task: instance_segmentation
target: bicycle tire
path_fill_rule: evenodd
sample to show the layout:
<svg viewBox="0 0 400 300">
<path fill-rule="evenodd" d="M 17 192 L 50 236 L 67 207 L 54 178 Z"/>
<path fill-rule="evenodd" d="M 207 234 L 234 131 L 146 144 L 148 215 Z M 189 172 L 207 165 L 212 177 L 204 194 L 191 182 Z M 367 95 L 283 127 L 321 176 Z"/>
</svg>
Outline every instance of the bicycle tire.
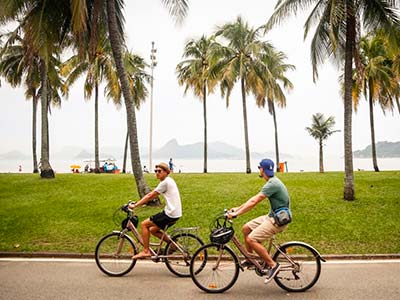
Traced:
<svg viewBox="0 0 400 300">
<path fill-rule="evenodd" d="M 310 246 L 304 243 L 296 242 L 289 242 L 278 249 L 272 258 L 281 265 L 281 269 L 278 274 L 274 278 L 275 282 L 283 289 L 290 292 L 302 292 L 309 289 L 318 281 L 321 271 L 321 260 L 318 253 Z M 280 251 L 284 253 L 294 261 L 295 266 L 283 255 Z"/>
<path fill-rule="evenodd" d="M 190 277 L 190 271 L 189 269 L 190 265 L 190 261 L 193 255 L 197 249 L 204 245 L 204 242 L 197 236 L 193 234 L 187 233 L 181 233 L 172 237 L 172 240 L 180 245 L 181 249 L 182 247 L 185 252 L 186 258 L 181 251 L 177 249 L 173 249 L 173 245 L 171 241 L 166 245 L 165 250 L 165 255 L 173 255 L 173 257 L 165 257 L 165 263 L 170 272 L 171 272 L 179 277 Z"/>
<path fill-rule="evenodd" d="M 190 269 L 191 278 L 197 287 L 208 293 L 221 293 L 226 291 L 232 287 L 238 279 L 239 271 L 239 261 L 232 249 L 225 245 L 215 244 L 207 244 L 198 249 L 191 260 Z"/>
<path fill-rule="evenodd" d="M 136 263 L 136 260 L 131 259 L 133 258 L 131 257 L 137 253 L 137 247 L 133 241 L 126 235 L 121 236 L 120 232 L 113 232 L 101 238 L 96 247 L 95 253 L 95 257 L 96 263 L 100 270 L 107 275 L 116 277 L 125 275 L 132 270 Z M 120 249 L 119 254 L 116 254 L 118 247 L 122 247 Z"/>
</svg>

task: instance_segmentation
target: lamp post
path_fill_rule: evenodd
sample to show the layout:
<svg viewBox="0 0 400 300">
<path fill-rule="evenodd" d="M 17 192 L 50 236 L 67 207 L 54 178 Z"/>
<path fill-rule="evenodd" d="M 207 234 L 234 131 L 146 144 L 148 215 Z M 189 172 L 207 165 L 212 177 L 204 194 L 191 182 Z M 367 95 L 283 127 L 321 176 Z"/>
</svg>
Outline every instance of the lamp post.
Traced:
<svg viewBox="0 0 400 300">
<path fill-rule="evenodd" d="M 153 124 L 153 83 L 154 79 L 153 72 L 157 64 L 156 57 L 155 55 L 157 51 L 158 50 L 154 48 L 154 41 L 152 41 L 152 45 L 150 57 L 151 63 L 150 68 L 151 66 L 151 70 L 150 95 L 150 123 L 149 144 L 149 168 L 148 170 L 152 171 L 152 144 Z"/>
</svg>

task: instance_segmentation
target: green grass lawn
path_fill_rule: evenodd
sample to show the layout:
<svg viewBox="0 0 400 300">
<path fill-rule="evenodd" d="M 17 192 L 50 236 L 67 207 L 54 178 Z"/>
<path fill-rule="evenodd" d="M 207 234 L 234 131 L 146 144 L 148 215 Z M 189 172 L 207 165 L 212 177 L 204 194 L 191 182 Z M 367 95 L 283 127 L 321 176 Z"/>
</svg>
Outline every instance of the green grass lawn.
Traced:
<svg viewBox="0 0 400 300">
<path fill-rule="evenodd" d="M 138 200 L 133 175 L 95 174 L 57 174 L 55 180 L 45 180 L 34 174 L 0 174 L 0 251 L 34 252 L 38 251 L 57 252 L 93 253 L 97 242 L 101 236 L 112 230 L 119 229 L 113 222 L 113 213 L 117 207 L 129 200 Z M 285 173 L 278 175 L 287 186 L 291 197 L 293 221 L 288 230 L 278 236 L 278 241 L 301 240 L 311 244 L 324 254 L 337 254 L 400 253 L 400 171 L 376 172 L 355 172 L 356 201 L 348 202 L 342 199 L 344 175 L 340 172 L 316 173 Z M 215 173 L 211 174 L 172 174 L 181 191 L 184 215 L 175 227 L 200 226 L 199 232 L 204 241 L 208 241 L 209 228 L 214 216 L 226 208 L 237 206 L 259 191 L 264 181 L 255 173 L 250 175 L 235 173 Z M 266 201 L 261 203 L 253 210 L 235 220 L 236 231 L 241 235 L 241 226 L 251 218 L 268 213 L 269 205 Z M 159 208 L 146 207 L 137 211 L 141 221 L 161 209 Z M 145 174 L 146 180 L 152 189 L 158 184 L 153 174 Z"/>
</svg>

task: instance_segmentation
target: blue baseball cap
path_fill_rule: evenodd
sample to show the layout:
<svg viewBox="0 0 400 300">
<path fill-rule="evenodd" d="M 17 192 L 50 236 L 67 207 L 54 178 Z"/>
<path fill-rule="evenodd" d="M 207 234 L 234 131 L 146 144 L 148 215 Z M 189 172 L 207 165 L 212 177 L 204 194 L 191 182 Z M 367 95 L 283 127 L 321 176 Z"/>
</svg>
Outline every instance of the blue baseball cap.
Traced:
<svg viewBox="0 0 400 300">
<path fill-rule="evenodd" d="M 269 177 L 273 177 L 274 175 L 274 162 L 272 160 L 268 159 L 263 159 L 259 164 L 259 168 L 261 168 L 263 169 L 265 174 Z"/>
</svg>

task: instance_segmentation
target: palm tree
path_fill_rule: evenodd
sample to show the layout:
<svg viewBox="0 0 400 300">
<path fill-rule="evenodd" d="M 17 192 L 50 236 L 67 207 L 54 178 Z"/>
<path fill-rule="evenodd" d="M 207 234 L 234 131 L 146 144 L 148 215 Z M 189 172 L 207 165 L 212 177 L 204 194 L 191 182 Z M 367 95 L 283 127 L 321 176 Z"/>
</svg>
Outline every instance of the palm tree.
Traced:
<svg viewBox="0 0 400 300">
<path fill-rule="evenodd" d="M 100 173 L 99 150 L 99 124 L 98 126 L 99 119 L 98 108 L 99 86 L 102 81 L 106 78 L 110 86 L 118 85 L 117 77 L 110 73 L 114 72 L 113 60 L 109 41 L 106 35 L 103 32 L 99 37 L 97 45 L 92 56 L 88 50 L 83 59 L 80 53 L 74 55 L 63 64 L 62 73 L 66 78 L 65 87 L 64 91 L 67 95 L 69 89 L 83 73 L 86 73 L 84 85 L 84 95 L 85 99 L 90 99 L 94 90 L 95 96 L 94 94 L 95 128 L 95 173 Z"/>
<path fill-rule="evenodd" d="M 280 107 L 286 107 L 286 97 L 282 89 L 282 87 L 287 90 L 291 90 L 293 86 L 292 82 L 284 75 L 287 71 L 296 69 L 294 65 L 286 64 L 283 62 L 288 58 L 283 52 L 277 51 L 272 47 L 262 57 L 262 62 L 266 65 L 266 70 L 263 74 L 265 92 L 265 96 L 256 99 L 256 104 L 260 107 L 264 107 L 267 103 L 269 113 L 272 115 L 274 123 L 275 137 L 275 147 L 277 172 L 280 172 L 279 162 L 280 160 L 279 155 L 278 132 L 276 116 L 275 103 Z"/>
<path fill-rule="evenodd" d="M 23 27 L 18 26 L 16 30 L 5 35 L 8 39 L 4 47 L 1 52 L 0 72 L 13 87 L 19 86 L 23 80 L 26 87 L 25 95 L 27 99 L 32 98 L 33 107 L 32 112 L 32 141 L 33 163 L 33 173 L 38 173 L 38 166 L 36 150 L 36 131 L 37 105 L 42 93 L 42 89 L 40 79 L 40 57 L 30 51 L 25 39 L 19 34 Z M 54 54 L 48 59 L 47 77 L 48 77 L 46 90 L 48 90 L 46 111 L 51 112 L 50 107 L 50 102 L 54 106 L 61 106 L 61 98 L 59 93 L 62 84 L 62 80 L 59 73 L 60 61 L 58 54 Z M 47 151 L 49 151 L 49 145 L 48 140 L 49 136 L 47 131 Z"/>
<path fill-rule="evenodd" d="M 340 53 L 344 53 L 344 84 L 345 88 L 344 95 L 344 141 L 345 171 L 344 200 L 355 200 L 353 165 L 352 148 L 352 74 L 353 57 L 355 59 L 356 67 L 360 67 L 356 45 L 357 40 L 363 27 L 371 31 L 379 28 L 383 28 L 387 31 L 393 31 L 394 25 L 398 28 L 400 24 L 399 18 L 396 13 L 397 1 L 376 0 L 372 1 L 368 0 L 342 0 L 336 1 L 330 0 L 326 1 L 292 0 L 279 0 L 275 10 L 265 27 L 266 31 L 287 17 L 291 14 L 295 14 L 301 9 L 306 9 L 315 4 L 313 9 L 304 26 L 305 30 L 303 35 L 306 37 L 311 26 L 317 23 L 317 28 L 311 44 L 311 58 L 313 69 L 314 82 L 318 76 L 317 68 L 326 58 L 334 56 L 339 59 Z"/>
<path fill-rule="evenodd" d="M 149 192 L 149 188 L 145 182 L 141 166 L 139 151 L 135 110 L 132 104 L 132 96 L 130 92 L 128 79 L 123 62 L 123 37 L 120 30 L 118 20 L 121 20 L 121 12 L 123 0 L 106 0 L 108 30 L 114 58 L 124 100 L 127 116 L 127 124 L 129 136 L 132 170 L 135 176 L 136 183 L 140 197 Z M 164 0 L 163 3 L 170 9 L 170 13 L 178 17 L 178 18 L 184 16 L 187 10 L 187 1 L 183 0 Z M 118 14 L 120 17 L 116 18 Z"/>
<path fill-rule="evenodd" d="M 71 23 L 71 16 L 70 1 L 46 0 L 31 0 L 19 1 L 5 0 L 0 2 L 0 23 L 5 24 L 15 20 L 19 20 L 24 33 L 24 40 L 31 54 L 39 57 L 40 87 L 41 111 L 41 143 L 40 176 L 43 178 L 54 178 L 55 176 L 50 164 L 49 157 L 48 113 L 49 109 L 49 99 L 58 94 L 48 90 L 50 75 L 55 73 L 48 69 L 52 55 L 57 54 L 61 51 L 62 46 L 61 44 L 67 33 Z"/>
<path fill-rule="evenodd" d="M 33 168 L 33 173 L 38 173 L 38 165 L 36 148 L 37 142 L 36 132 L 37 130 L 37 107 L 39 96 L 38 92 L 40 83 L 39 79 L 38 58 L 28 54 L 26 47 L 24 47 L 22 38 L 18 35 L 11 37 L 10 35 L 6 46 L 0 50 L 1 55 L 0 68 L 0 73 L 12 87 L 19 86 L 23 80 L 27 88 L 26 89 L 25 94 L 27 99 L 32 98 L 32 146 Z M 14 39 L 12 46 L 11 42 L 10 38 Z"/>
<path fill-rule="evenodd" d="M 389 108 L 389 110 L 393 110 L 396 105 L 400 115 L 400 104 L 399 100 L 400 96 L 400 53 L 398 49 L 400 48 L 400 30 L 396 30 L 394 33 L 390 32 L 382 31 L 377 32 L 377 35 L 381 37 L 384 41 L 386 48 L 389 61 L 390 59 L 391 70 L 394 76 L 392 82 L 390 95 L 393 97 L 387 97 L 387 102 L 385 106 Z"/>
<path fill-rule="evenodd" d="M 143 58 L 133 53 L 126 50 L 124 54 L 124 66 L 126 70 L 128 78 L 130 90 L 133 98 L 133 102 L 132 105 L 139 110 L 142 103 L 146 100 L 148 93 L 145 83 L 150 81 L 151 76 L 144 69 L 148 67 Z M 108 78 L 105 90 L 107 97 L 113 101 L 116 105 L 120 106 L 122 103 L 122 99 L 121 89 L 118 80 L 118 75 L 114 65 L 113 72 L 108 75 L 113 78 Z M 123 166 L 122 173 L 126 173 L 126 166 L 129 138 L 128 130 L 125 140 Z"/>
<path fill-rule="evenodd" d="M 5 0 L 0 2 L 0 23 L 6 23 L 24 15 L 24 22 L 29 25 L 31 39 L 42 60 L 41 74 L 43 83 L 47 80 L 46 73 L 46 59 L 53 50 L 59 48 L 61 41 L 68 33 L 72 33 L 80 43 L 81 47 L 79 47 L 81 53 L 85 52 L 87 37 L 89 37 L 89 46 L 97 45 L 96 30 L 98 25 L 107 19 L 108 29 L 114 58 L 117 68 L 119 80 L 122 87 L 127 113 L 127 122 L 130 139 L 132 168 L 135 178 L 139 195 L 143 196 L 149 189 L 144 180 L 140 165 L 140 159 L 137 139 L 136 118 L 132 105 L 125 71 L 123 66 L 122 55 L 123 33 L 123 16 L 122 11 L 124 0 L 90 0 L 86 1 L 74 0 L 29 0 L 21 1 Z M 55 177 L 49 163 L 45 132 L 47 131 L 46 122 L 42 122 L 42 177 Z M 162 0 L 171 13 L 179 21 L 186 13 L 188 7 L 186 0 Z M 44 87 L 42 97 L 44 105 L 46 97 L 46 90 Z M 47 117 L 42 111 L 42 117 Z M 88 16 L 91 21 L 88 24 Z"/>
<path fill-rule="evenodd" d="M 312 123 L 311 127 L 306 127 L 306 129 L 312 137 L 316 139 L 319 143 L 319 169 L 320 173 L 324 173 L 323 156 L 323 141 L 327 139 L 331 135 L 336 132 L 338 132 L 341 130 L 332 130 L 333 126 L 335 125 L 335 121 L 333 116 L 326 119 L 323 114 L 317 113 L 312 116 Z"/>
<path fill-rule="evenodd" d="M 246 173 L 251 173 L 250 162 L 250 154 L 248 133 L 246 100 L 246 96 L 250 91 L 257 97 L 263 97 L 264 90 L 262 78 L 262 75 L 265 70 L 265 66 L 261 61 L 261 57 L 267 50 L 270 46 L 268 43 L 260 40 L 260 30 L 249 27 L 248 23 L 244 22 L 241 17 L 238 17 L 235 22 L 226 24 L 219 28 L 215 35 L 224 38 L 229 44 L 225 47 L 221 47 L 219 51 L 221 58 L 216 65 L 216 69 L 220 74 L 221 90 L 222 96 L 226 96 L 227 107 L 228 106 L 231 92 L 236 82 L 240 80 L 242 99 L 242 103 L 244 127 L 246 160 Z"/>
<path fill-rule="evenodd" d="M 203 172 L 207 174 L 207 94 L 213 91 L 217 81 L 211 71 L 213 62 L 215 60 L 215 56 L 213 56 L 213 50 L 218 46 L 214 40 L 214 38 L 208 38 L 203 35 L 199 40 L 190 40 L 185 47 L 183 56 L 184 60 L 177 65 L 176 69 L 179 85 L 185 85 L 185 89 L 184 93 L 186 94 L 189 89 L 193 90 L 195 96 L 201 98 L 203 105 L 204 137 L 204 157 Z"/>
<path fill-rule="evenodd" d="M 359 70 L 354 70 L 356 77 L 353 95 L 355 110 L 356 110 L 359 103 L 359 96 L 362 90 L 369 105 L 371 139 L 371 141 L 373 166 L 375 171 L 379 172 L 377 161 L 377 157 L 375 140 L 374 117 L 373 107 L 376 102 L 380 103 L 383 110 L 387 109 L 390 102 L 386 100 L 391 97 L 392 84 L 394 76 L 391 66 L 391 62 L 388 57 L 387 48 L 382 37 L 374 35 L 361 38 L 359 43 L 360 53 L 360 62 L 363 67 Z"/>
</svg>

